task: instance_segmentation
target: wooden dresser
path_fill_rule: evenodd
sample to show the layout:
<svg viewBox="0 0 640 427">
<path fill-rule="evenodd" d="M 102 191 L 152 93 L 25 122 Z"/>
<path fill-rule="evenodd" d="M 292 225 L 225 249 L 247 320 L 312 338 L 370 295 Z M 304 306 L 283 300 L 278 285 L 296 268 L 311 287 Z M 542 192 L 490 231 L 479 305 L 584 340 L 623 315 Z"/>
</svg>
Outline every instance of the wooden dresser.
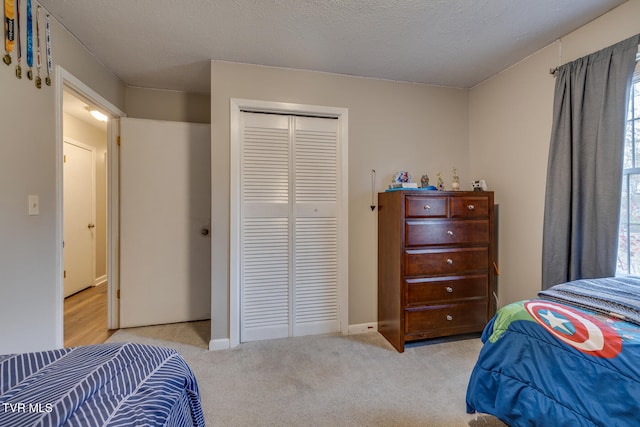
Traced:
<svg viewBox="0 0 640 427">
<path fill-rule="evenodd" d="M 378 331 L 400 352 L 404 351 L 404 342 L 481 331 L 495 311 L 492 293 L 494 269 L 494 192 L 400 190 L 378 194 Z"/>
</svg>

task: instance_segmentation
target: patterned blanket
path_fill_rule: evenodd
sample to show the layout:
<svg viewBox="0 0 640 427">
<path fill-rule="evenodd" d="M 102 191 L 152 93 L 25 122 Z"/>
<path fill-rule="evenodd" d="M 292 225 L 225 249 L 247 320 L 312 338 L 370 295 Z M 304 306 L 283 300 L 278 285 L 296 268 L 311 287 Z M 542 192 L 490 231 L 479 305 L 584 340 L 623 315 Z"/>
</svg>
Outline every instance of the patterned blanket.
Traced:
<svg viewBox="0 0 640 427">
<path fill-rule="evenodd" d="M 0 356 L 0 427 L 48 426 L 76 426 L 80 427 L 105 426 L 205 426 L 196 379 L 184 359 L 174 349 L 128 343 L 124 344 L 106 344 L 49 351 Z"/>
<path fill-rule="evenodd" d="M 640 325 L 640 277 L 630 276 L 617 277 L 594 279 L 583 279 L 556 285 L 546 290 L 539 292 L 538 296 L 545 299 L 574 305 L 635 324 Z"/>
</svg>

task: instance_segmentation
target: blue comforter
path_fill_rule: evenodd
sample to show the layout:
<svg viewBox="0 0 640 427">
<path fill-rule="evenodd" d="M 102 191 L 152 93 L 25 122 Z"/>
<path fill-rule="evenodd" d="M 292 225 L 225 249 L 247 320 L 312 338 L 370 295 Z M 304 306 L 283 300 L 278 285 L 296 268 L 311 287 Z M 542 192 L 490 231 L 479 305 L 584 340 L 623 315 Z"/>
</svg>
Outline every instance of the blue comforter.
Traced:
<svg viewBox="0 0 640 427">
<path fill-rule="evenodd" d="M 105 344 L 41 352 L 0 356 L 0 427 L 49 426 L 77 426 L 81 427 L 102 426 L 205 426 L 196 379 L 183 358 L 174 349 L 135 344 Z"/>
<path fill-rule="evenodd" d="M 547 300 L 536 299 L 512 304 L 501 309 L 485 328 L 482 337 L 484 344 L 470 379 L 467 392 L 467 411 L 492 414 L 511 426 L 640 426 L 640 327 L 622 320 L 598 314 L 592 311 Z"/>
</svg>

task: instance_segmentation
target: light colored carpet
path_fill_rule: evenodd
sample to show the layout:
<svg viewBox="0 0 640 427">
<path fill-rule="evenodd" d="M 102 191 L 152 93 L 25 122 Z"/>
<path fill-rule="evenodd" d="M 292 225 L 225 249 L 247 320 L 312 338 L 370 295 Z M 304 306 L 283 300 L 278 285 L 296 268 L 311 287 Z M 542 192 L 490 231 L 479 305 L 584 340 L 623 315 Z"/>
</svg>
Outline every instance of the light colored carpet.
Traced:
<svg viewBox="0 0 640 427">
<path fill-rule="evenodd" d="M 478 336 L 454 340 L 440 340 L 408 345 L 403 354 L 399 353 L 377 332 L 349 336 L 333 335 L 301 337 L 245 343 L 231 350 L 208 351 L 209 321 L 118 330 L 107 342 L 134 342 L 171 347 L 179 351 L 193 370 L 198 380 L 206 422 L 210 426 L 370 426 L 496 427 L 505 425 L 494 417 L 481 414 L 470 415 L 465 413 L 465 397 L 467 382 L 481 346 Z"/>
</svg>

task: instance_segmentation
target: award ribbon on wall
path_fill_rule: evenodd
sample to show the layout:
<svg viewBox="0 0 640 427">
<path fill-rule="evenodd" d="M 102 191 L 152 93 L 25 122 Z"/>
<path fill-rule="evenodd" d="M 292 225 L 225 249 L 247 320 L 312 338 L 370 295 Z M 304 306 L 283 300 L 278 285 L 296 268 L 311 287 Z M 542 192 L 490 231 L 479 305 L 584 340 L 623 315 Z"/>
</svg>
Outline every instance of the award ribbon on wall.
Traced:
<svg viewBox="0 0 640 427">
<path fill-rule="evenodd" d="M 17 47 L 17 55 L 16 76 L 18 79 L 22 79 L 21 60 L 21 42 L 20 35 L 21 37 L 20 28 L 20 0 L 16 0 L 16 32 L 15 36 Z"/>
<path fill-rule="evenodd" d="M 41 79 L 40 75 L 41 63 L 40 37 L 39 30 L 40 6 L 38 5 L 36 9 L 36 48 L 37 46 L 36 55 L 36 63 L 37 75 L 35 80 L 35 84 L 38 89 L 42 88 L 41 87 Z"/>
<path fill-rule="evenodd" d="M 15 16 L 15 7 L 14 0 L 4 0 L 4 10 L 5 20 L 4 24 L 5 36 L 5 49 L 6 53 L 3 60 L 6 65 L 11 65 L 11 58 L 10 54 L 14 47 L 14 38 L 15 34 L 14 30 Z"/>
<path fill-rule="evenodd" d="M 27 54 L 26 61 L 29 68 L 27 75 L 28 79 L 31 80 L 33 79 L 32 67 L 33 65 L 33 42 L 32 17 L 31 0 L 27 0 L 27 39 L 26 48 Z"/>
<path fill-rule="evenodd" d="M 47 76 L 45 80 L 46 85 L 51 86 L 51 77 L 53 65 L 52 61 L 51 48 L 50 20 L 50 16 L 48 13 L 46 16 L 46 25 L 45 29 L 46 37 L 46 49 L 47 71 Z"/>
</svg>

